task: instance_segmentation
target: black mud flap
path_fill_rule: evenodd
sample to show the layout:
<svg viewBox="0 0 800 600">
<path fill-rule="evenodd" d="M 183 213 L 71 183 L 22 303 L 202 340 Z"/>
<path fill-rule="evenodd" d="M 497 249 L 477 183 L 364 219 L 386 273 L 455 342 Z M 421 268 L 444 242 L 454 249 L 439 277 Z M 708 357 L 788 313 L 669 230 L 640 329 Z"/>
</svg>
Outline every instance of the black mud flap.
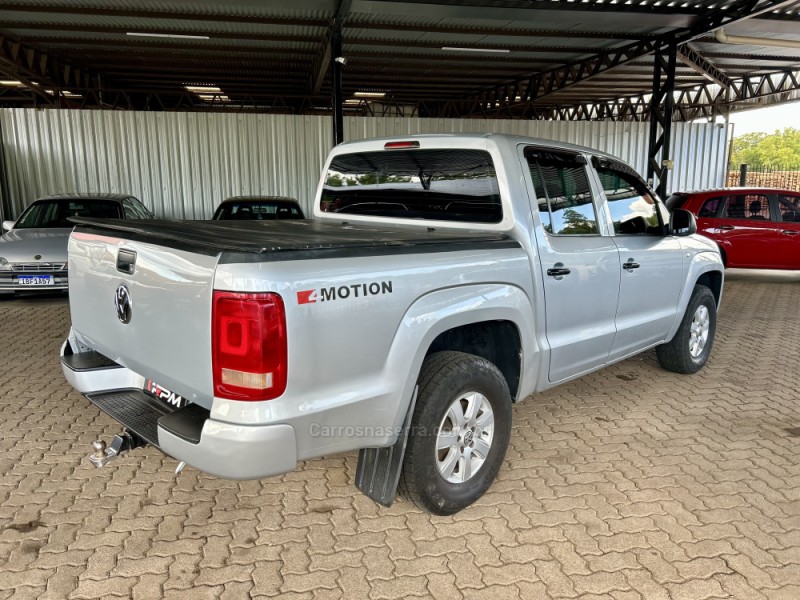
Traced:
<svg viewBox="0 0 800 600">
<path fill-rule="evenodd" d="M 402 426 L 402 430 L 397 440 L 392 446 L 381 448 L 367 448 L 359 450 L 359 456 L 356 475 L 356 487 L 367 496 L 383 506 L 391 506 L 395 498 L 399 480 L 410 427 L 417 396 L 417 387 L 415 389 L 410 405 Z"/>
</svg>

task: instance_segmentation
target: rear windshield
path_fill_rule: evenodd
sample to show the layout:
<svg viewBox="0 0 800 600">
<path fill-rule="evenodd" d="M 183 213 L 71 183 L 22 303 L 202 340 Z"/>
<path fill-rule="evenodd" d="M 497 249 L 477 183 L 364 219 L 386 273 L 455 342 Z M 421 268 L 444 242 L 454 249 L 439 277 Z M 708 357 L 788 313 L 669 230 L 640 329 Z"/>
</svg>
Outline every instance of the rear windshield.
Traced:
<svg viewBox="0 0 800 600">
<path fill-rule="evenodd" d="M 681 208 L 685 202 L 687 198 L 687 194 L 680 194 L 676 193 L 671 195 L 665 202 L 667 209 L 671 211 L 675 209 Z"/>
<path fill-rule="evenodd" d="M 340 155 L 333 160 L 326 175 L 321 198 L 321 211 L 346 215 L 365 215 L 394 218 L 489 223 L 496 223 L 502 221 L 502 208 L 495 169 L 489 152 L 480 150 L 391 150 Z"/>
<path fill-rule="evenodd" d="M 15 229 L 20 228 L 72 228 L 74 225 L 68 221 L 69 217 L 75 216 L 97 218 L 111 218 L 115 219 L 121 217 L 119 203 L 108 200 L 86 199 L 54 199 L 52 200 L 41 200 L 34 203 L 24 212 L 15 224 Z"/>
<path fill-rule="evenodd" d="M 284 203 L 266 202 L 249 202 L 226 202 L 219 206 L 214 215 L 214 220 L 266 220 L 289 219 L 303 219 L 304 216 L 299 206 Z"/>
</svg>

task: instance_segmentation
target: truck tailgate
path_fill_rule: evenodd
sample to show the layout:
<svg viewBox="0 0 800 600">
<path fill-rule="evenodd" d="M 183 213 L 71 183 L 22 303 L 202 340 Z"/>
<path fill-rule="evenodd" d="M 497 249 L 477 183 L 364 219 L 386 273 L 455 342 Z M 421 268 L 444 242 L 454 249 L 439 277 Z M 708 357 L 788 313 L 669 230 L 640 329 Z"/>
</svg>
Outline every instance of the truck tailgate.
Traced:
<svg viewBox="0 0 800 600">
<path fill-rule="evenodd" d="M 104 232 L 74 231 L 69 243 L 70 303 L 73 330 L 91 347 L 135 372 L 194 402 L 210 408 L 213 395 L 211 364 L 211 308 L 214 273 L 219 256 L 191 252 L 128 239 Z"/>
</svg>

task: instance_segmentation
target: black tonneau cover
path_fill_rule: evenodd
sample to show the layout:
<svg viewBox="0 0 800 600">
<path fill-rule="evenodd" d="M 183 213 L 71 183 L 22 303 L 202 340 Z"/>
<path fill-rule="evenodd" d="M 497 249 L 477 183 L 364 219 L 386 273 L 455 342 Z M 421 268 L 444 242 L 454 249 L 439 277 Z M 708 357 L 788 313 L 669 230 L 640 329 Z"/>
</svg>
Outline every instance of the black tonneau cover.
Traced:
<svg viewBox="0 0 800 600">
<path fill-rule="evenodd" d="M 168 220 L 116 220 L 73 217 L 69 220 L 77 225 L 75 231 L 102 234 L 213 256 L 220 255 L 220 263 L 256 262 L 267 260 L 304 260 L 315 258 L 370 256 L 392 254 L 412 254 L 479 249 L 519 248 L 518 243 L 506 234 L 476 231 L 440 230 L 434 228 L 396 227 L 293 220 L 269 221 L 190 221 Z"/>
</svg>

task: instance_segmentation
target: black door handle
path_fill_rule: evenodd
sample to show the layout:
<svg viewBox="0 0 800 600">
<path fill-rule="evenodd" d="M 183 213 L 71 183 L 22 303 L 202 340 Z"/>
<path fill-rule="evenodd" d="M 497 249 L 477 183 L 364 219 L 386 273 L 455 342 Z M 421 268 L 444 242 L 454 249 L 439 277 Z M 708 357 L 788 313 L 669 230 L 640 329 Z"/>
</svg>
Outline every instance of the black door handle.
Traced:
<svg viewBox="0 0 800 600">
<path fill-rule="evenodd" d="M 734 226 L 730 225 L 721 225 L 717 228 L 720 230 L 734 230 L 735 228 Z"/>
<path fill-rule="evenodd" d="M 627 270 L 638 269 L 640 266 L 640 264 L 629 259 L 629 261 L 624 263 L 623 262 L 622 268 Z"/>
<path fill-rule="evenodd" d="M 551 268 L 547 270 L 547 276 L 558 277 L 568 275 L 572 272 L 569 268 L 561 267 L 557 267 L 555 268 Z"/>
</svg>

